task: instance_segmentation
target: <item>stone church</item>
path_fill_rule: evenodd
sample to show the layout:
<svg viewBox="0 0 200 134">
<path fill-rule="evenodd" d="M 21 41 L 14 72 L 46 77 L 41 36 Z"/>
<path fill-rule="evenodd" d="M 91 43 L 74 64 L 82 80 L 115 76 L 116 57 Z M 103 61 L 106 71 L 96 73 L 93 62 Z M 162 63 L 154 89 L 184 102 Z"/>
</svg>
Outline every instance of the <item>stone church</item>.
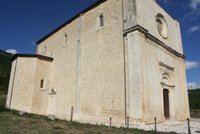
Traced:
<svg viewBox="0 0 200 134">
<path fill-rule="evenodd" d="M 185 62 L 185 57 L 183 52 L 180 28 L 179 23 L 168 14 L 157 4 L 155 0 L 99 0 L 42 38 L 37 42 L 36 54 L 16 54 L 13 59 L 9 88 L 6 106 L 7 108 L 25 112 L 48 116 L 54 116 L 59 119 L 70 120 L 87 123 L 91 123 L 109 125 L 110 118 L 112 118 L 112 123 L 117 126 L 122 126 L 128 123 L 132 124 L 141 123 L 153 123 L 156 116 L 158 122 L 172 121 L 177 120 L 184 120 L 189 117 L 189 110 L 188 97 L 186 85 Z"/>
</svg>

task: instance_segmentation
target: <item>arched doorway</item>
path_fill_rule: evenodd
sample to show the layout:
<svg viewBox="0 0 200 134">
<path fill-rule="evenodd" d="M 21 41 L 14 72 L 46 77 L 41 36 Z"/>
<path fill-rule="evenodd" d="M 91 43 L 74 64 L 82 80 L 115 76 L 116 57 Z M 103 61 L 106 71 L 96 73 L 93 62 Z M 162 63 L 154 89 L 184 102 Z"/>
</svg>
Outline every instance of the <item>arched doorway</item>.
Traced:
<svg viewBox="0 0 200 134">
<path fill-rule="evenodd" d="M 164 89 L 163 92 L 163 101 L 164 115 L 165 119 L 169 119 L 170 117 L 170 106 L 169 102 L 170 104 L 169 97 L 169 90 L 168 89 Z"/>
</svg>

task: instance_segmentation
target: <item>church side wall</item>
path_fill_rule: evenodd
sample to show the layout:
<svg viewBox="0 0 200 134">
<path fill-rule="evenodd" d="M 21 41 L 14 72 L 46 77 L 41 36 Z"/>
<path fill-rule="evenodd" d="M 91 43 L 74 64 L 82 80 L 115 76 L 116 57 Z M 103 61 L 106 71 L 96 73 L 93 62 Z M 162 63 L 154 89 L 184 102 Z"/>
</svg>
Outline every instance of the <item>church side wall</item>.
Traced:
<svg viewBox="0 0 200 134">
<path fill-rule="evenodd" d="M 13 62 L 11 75 L 11 79 L 9 87 L 9 95 L 7 101 L 7 107 L 9 107 L 11 109 L 27 112 L 31 112 L 32 101 L 32 97 L 34 85 L 35 76 L 36 66 L 36 58 L 25 58 L 22 57 L 18 58 Z M 8 103 L 12 104 L 9 106 L 8 106 L 9 104 Z M 14 79 L 14 83 L 13 81 Z M 11 95 L 12 93 L 12 97 Z"/>
<path fill-rule="evenodd" d="M 74 118 L 77 118 L 75 113 L 78 113 L 76 103 L 77 92 L 78 84 L 78 76 L 79 68 L 78 66 L 80 57 L 78 56 L 80 52 L 79 47 L 80 42 L 78 43 L 79 38 L 82 34 L 82 32 L 80 32 L 82 26 L 81 21 L 82 21 L 82 17 L 78 18 L 80 19 L 75 20 L 71 23 L 62 29 L 46 40 L 38 46 L 38 53 L 44 55 L 53 57 L 54 59 L 52 63 L 51 76 L 51 87 L 49 88 L 53 88 L 56 92 L 55 99 L 55 104 L 54 108 L 55 110 L 54 114 L 55 114 L 57 118 L 66 119 L 70 120 L 71 110 L 72 105 L 74 108 Z M 64 39 L 65 34 L 67 34 L 68 38 L 67 39 L 67 44 L 65 44 Z M 45 46 L 46 48 L 46 54 L 45 51 Z"/>
<path fill-rule="evenodd" d="M 83 19 L 83 24 L 85 24 L 83 28 L 82 47 L 81 61 L 80 88 L 80 117 L 84 120 L 88 120 L 88 122 L 95 121 L 96 123 L 109 124 L 109 118 L 112 117 L 114 123 L 123 123 L 125 115 L 124 80 L 123 38 L 122 19 L 122 0 L 113 0 L 105 3 L 86 13 Z M 102 13 L 105 19 L 104 23 L 104 27 L 99 29 L 97 24 L 98 18 Z"/>
<path fill-rule="evenodd" d="M 190 113 L 189 100 L 187 88 L 186 71 L 185 71 L 186 69 L 185 64 L 185 60 L 180 60 L 181 63 L 180 66 L 181 69 L 178 71 L 180 71 L 181 79 L 180 77 L 181 82 L 180 87 L 181 85 L 181 89 L 182 95 L 183 97 L 181 101 L 185 103 L 182 103 L 183 107 L 182 111 L 185 111 L 183 112 L 182 112 L 181 116 L 183 116 L 180 118 L 184 119 L 186 117 L 190 118 Z M 178 113 L 177 114 L 178 116 Z"/>
<path fill-rule="evenodd" d="M 49 96 L 49 93 L 50 95 L 52 89 L 51 88 L 50 84 L 51 78 L 51 62 L 39 59 L 37 59 L 37 65 L 35 75 L 36 76 L 34 82 L 34 87 L 32 101 L 32 113 L 46 115 L 48 115 Z M 43 81 L 43 87 L 41 87 L 41 81 Z"/>
<path fill-rule="evenodd" d="M 88 122 L 109 123 L 109 118 L 112 117 L 114 122 L 120 122 L 125 119 L 124 85 L 124 73 L 123 50 L 123 41 L 122 18 L 122 0 L 111 0 L 104 3 L 82 15 L 78 18 L 40 44 L 38 47 L 38 54 L 49 56 L 54 58 L 51 71 L 52 75 L 51 87 L 54 87 L 56 91 L 56 98 L 55 113 L 56 117 L 69 120 L 71 115 L 71 109 L 73 106 L 74 118 L 76 120 Z M 100 28 L 99 25 L 98 18 L 100 15 L 104 15 L 104 27 Z M 66 33 L 67 35 L 67 44 L 64 44 L 64 39 Z"/>
</svg>

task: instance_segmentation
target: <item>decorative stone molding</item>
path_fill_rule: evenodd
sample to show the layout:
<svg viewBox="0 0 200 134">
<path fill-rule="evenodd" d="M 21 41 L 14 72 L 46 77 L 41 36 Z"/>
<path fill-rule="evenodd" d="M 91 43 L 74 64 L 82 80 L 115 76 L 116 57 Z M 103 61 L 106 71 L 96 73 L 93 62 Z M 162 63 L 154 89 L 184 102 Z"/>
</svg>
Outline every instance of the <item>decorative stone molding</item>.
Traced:
<svg viewBox="0 0 200 134">
<path fill-rule="evenodd" d="M 164 87 L 174 88 L 176 86 L 174 85 L 169 85 L 163 82 L 161 82 L 161 85 Z"/>
<path fill-rule="evenodd" d="M 138 31 L 144 34 L 146 38 L 154 42 L 168 51 L 174 55 L 180 58 L 184 59 L 186 58 L 185 55 L 180 53 L 168 46 L 163 42 L 158 39 L 149 33 L 148 30 L 147 30 L 139 25 L 137 25 L 135 26 L 130 28 L 126 30 L 124 30 L 124 37 L 128 35 L 126 34 L 136 31 Z"/>
<path fill-rule="evenodd" d="M 163 73 L 162 76 L 161 84 L 162 88 L 162 89 L 166 89 L 173 90 L 175 89 L 175 85 L 173 85 L 172 81 L 173 83 L 172 76 L 169 76 L 171 75 L 167 73 Z"/>
<path fill-rule="evenodd" d="M 136 31 L 138 31 L 144 34 L 148 33 L 148 30 L 147 30 L 139 25 L 137 25 L 135 26 L 130 28 L 126 30 L 124 30 L 124 37 L 128 35 L 126 34 Z"/>
<path fill-rule="evenodd" d="M 167 23 L 163 15 L 159 13 L 158 13 L 156 17 L 157 29 L 160 35 L 165 39 L 167 39 L 168 35 L 168 28 Z"/>
<path fill-rule="evenodd" d="M 163 67 L 168 69 L 169 70 L 174 71 L 174 68 L 163 63 L 164 62 L 159 62 L 159 65 Z"/>
</svg>

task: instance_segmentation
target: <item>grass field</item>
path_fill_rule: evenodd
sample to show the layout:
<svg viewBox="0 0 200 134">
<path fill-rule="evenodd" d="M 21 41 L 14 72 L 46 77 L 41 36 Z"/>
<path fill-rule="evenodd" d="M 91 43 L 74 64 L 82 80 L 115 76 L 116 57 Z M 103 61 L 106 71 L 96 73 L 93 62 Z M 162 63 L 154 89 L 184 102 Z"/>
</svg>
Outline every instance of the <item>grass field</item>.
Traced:
<svg viewBox="0 0 200 134">
<path fill-rule="evenodd" d="M 47 117 L 29 114 L 26 114 L 22 116 L 17 113 L 19 112 L 14 111 L 10 111 L 5 109 L 6 95 L 4 94 L 0 94 L 0 134 L 165 134 L 165 133 L 157 133 L 153 131 L 144 131 L 136 129 L 116 128 L 112 127 L 112 128 L 104 126 L 92 125 L 88 124 L 84 124 L 73 122 L 58 120 L 53 121 L 48 119 Z M 167 133 L 166 134 L 170 134 L 171 133 Z"/>
<path fill-rule="evenodd" d="M 117 128 L 102 126 L 86 124 L 82 124 L 74 122 L 70 122 L 59 120 L 57 120 L 53 121 L 48 119 L 47 117 L 29 114 L 28 114 L 21 116 L 15 111 L 10 111 L 5 109 L 6 96 L 4 93 L 0 93 L 0 134 L 156 134 L 158 133 L 151 131 L 144 131 L 136 129 Z M 200 110 L 191 110 L 191 117 L 200 118 Z M 166 134 L 164 133 L 160 133 L 160 131 L 158 134 Z"/>
<path fill-rule="evenodd" d="M 19 112 L 14 111 L 10 111 L 5 109 L 6 95 L 4 94 L 0 94 L 0 134 L 156 134 L 158 133 L 151 131 L 153 132 L 144 131 L 136 129 L 116 128 L 112 128 L 104 126 L 93 125 L 87 124 L 82 124 L 74 122 L 70 122 L 59 120 L 57 120 L 53 121 L 47 118 L 47 117 L 29 114 L 26 114 L 22 116 L 17 113 Z"/>
<path fill-rule="evenodd" d="M 2 92 L 0 92 L 0 134 L 158 134 L 155 132 L 149 132 L 136 129 L 115 128 L 113 128 L 102 126 L 86 124 L 82 124 L 74 122 L 70 122 L 58 120 L 54 121 L 50 120 L 46 117 L 42 116 L 28 114 L 21 116 L 15 111 L 10 111 L 5 109 L 6 97 L 6 95 Z"/>
<path fill-rule="evenodd" d="M 22 116 L 17 113 L 19 112 L 14 111 L 10 111 L 5 109 L 6 95 L 4 94 L 0 94 L 0 134 L 157 134 L 156 132 L 144 131 L 136 129 L 116 128 L 112 127 L 112 128 L 104 126 L 93 125 L 87 124 L 80 124 L 80 123 L 57 120 L 54 121 L 47 118 L 47 117 L 29 114 L 26 114 Z"/>
<path fill-rule="evenodd" d="M 0 112 L 0 134 L 158 134 L 155 132 L 149 132 L 135 129 L 117 128 L 113 128 L 102 126 L 93 125 L 76 123 L 77 122 L 70 122 L 58 120 L 54 121 L 50 120 L 46 117 L 35 115 L 31 115 L 29 114 L 21 116 L 17 112 L 9 111 L 3 111 L 5 112 Z M 160 134 L 162 133 L 157 133 Z"/>
</svg>

